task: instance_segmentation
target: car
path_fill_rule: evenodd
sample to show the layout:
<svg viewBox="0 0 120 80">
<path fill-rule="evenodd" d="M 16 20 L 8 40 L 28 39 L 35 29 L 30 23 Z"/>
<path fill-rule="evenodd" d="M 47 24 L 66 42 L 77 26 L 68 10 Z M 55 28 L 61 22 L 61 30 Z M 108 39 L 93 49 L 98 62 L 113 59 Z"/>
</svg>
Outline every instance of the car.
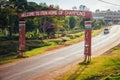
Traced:
<svg viewBox="0 0 120 80">
<path fill-rule="evenodd" d="M 108 28 L 104 28 L 104 34 L 108 34 L 109 33 L 109 29 Z"/>
</svg>

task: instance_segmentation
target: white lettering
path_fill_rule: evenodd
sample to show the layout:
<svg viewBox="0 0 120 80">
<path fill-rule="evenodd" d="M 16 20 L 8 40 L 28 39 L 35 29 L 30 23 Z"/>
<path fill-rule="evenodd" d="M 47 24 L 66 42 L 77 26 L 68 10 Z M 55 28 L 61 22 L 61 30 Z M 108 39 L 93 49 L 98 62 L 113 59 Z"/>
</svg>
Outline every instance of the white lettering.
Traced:
<svg viewBox="0 0 120 80">
<path fill-rule="evenodd" d="M 29 12 L 29 16 L 35 16 L 34 13 L 35 12 Z"/>
<path fill-rule="evenodd" d="M 20 14 L 21 19 L 23 17 L 37 16 L 55 16 L 53 15 L 57 16 L 55 15 L 60 16 L 78 16 L 89 17 L 90 18 L 91 17 L 91 13 L 89 12 L 82 11 L 76 10 L 47 10 L 43 11 L 40 11 L 28 12 Z"/>
<path fill-rule="evenodd" d="M 40 14 L 43 15 L 48 15 L 47 11 L 41 11 Z"/>
<path fill-rule="evenodd" d="M 75 11 L 66 11 L 65 14 L 66 15 L 72 16 L 70 15 L 79 16 L 85 16 L 85 12 Z"/>
<path fill-rule="evenodd" d="M 20 17 L 26 17 L 26 14 L 24 12 L 23 15 L 22 13 Z"/>
<path fill-rule="evenodd" d="M 39 16 L 40 15 L 39 11 L 36 11 L 35 14 L 35 16 Z"/>
<path fill-rule="evenodd" d="M 48 15 L 57 15 L 57 11 L 48 11 Z"/>
<path fill-rule="evenodd" d="M 64 12 L 62 11 L 58 11 L 58 15 L 64 15 Z"/>
</svg>

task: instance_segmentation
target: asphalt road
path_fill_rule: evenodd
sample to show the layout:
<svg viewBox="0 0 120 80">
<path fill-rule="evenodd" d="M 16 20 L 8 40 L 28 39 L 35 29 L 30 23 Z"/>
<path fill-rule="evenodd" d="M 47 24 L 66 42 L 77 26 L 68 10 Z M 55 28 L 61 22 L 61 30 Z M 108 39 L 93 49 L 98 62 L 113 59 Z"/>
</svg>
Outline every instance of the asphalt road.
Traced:
<svg viewBox="0 0 120 80">
<path fill-rule="evenodd" d="M 73 63 L 83 58 L 84 48 L 84 41 L 79 43 L 78 43 L 67 47 L 52 51 L 46 53 L 41 55 L 29 58 L 24 60 L 9 64 L 10 65 L 0 66 L 0 80 L 29 80 L 43 75 L 49 72 L 51 73 L 52 71 L 61 68 L 59 67 L 70 65 L 68 64 Z M 99 35 L 93 38 L 92 39 L 92 56 L 97 56 L 102 54 L 106 51 L 120 43 L 120 25 L 115 25 L 110 28 L 110 33 L 105 35 L 102 33 Z"/>
</svg>

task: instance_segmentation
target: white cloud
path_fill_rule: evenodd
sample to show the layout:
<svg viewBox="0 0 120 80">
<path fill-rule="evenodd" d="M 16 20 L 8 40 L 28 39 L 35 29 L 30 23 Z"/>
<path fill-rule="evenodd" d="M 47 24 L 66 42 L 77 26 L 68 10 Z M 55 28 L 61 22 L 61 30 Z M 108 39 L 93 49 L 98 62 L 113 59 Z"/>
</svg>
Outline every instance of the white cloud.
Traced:
<svg viewBox="0 0 120 80">
<path fill-rule="evenodd" d="M 120 6 L 115 6 L 110 4 L 104 3 L 98 0 L 27 0 L 29 1 L 33 1 L 38 3 L 45 2 L 49 5 L 51 4 L 58 5 L 61 7 L 59 8 L 66 9 L 72 9 L 73 6 L 77 6 L 75 7 L 79 8 L 79 5 L 86 5 L 91 11 L 95 11 L 96 9 L 105 10 L 109 9 L 114 10 L 120 10 Z M 118 5 L 120 4 L 120 0 L 102 0 L 108 2 L 115 4 L 119 4 Z"/>
</svg>

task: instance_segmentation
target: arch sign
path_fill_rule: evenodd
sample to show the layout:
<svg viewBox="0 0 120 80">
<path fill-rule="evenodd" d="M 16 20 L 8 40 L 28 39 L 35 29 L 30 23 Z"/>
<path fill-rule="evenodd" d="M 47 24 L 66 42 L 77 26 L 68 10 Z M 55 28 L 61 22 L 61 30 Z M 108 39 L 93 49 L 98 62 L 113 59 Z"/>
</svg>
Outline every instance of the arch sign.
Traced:
<svg viewBox="0 0 120 80">
<path fill-rule="evenodd" d="M 23 18 L 35 16 L 83 16 L 85 18 L 91 18 L 92 16 L 91 12 L 90 11 L 86 11 L 74 10 L 42 10 L 44 11 L 39 11 L 27 12 L 20 14 L 19 13 L 19 18 Z"/>
<path fill-rule="evenodd" d="M 85 60 L 91 56 L 91 23 L 90 18 L 92 18 L 92 13 L 89 11 L 74 10 L 40 10 L 42 11 L 38 11 L 28 12 L 22 13 L 18 15 L 19 17 L 19 19 L 23 19 L 28 17 L 43 16 L 82 16 L 85 20 L 85 24 L 84 22 L 85 26 L 85 48 L 84 52 L 85 56 Z M 25 21 L 19 21 L 19 51 L 21 52 L 25 51 Z"/>
</svg>

